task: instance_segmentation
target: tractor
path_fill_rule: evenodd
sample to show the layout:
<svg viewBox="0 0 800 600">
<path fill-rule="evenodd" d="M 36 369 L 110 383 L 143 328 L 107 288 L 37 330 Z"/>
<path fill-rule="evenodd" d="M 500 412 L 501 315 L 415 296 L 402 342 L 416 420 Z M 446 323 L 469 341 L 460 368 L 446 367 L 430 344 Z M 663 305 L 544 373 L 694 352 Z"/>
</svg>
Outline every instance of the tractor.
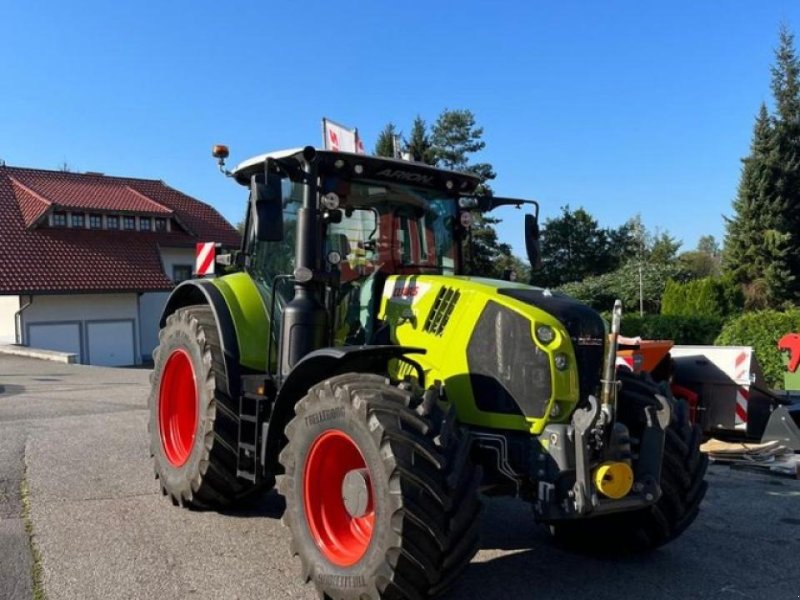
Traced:
<svg viewBox="0 0 800 600">
<path fill-rule="evenodd" d="M 526 247 L 532 266 L 539 261 L 537 202 L 483 194 L 479 177 L 408 161 L 306 148 L 265 154 L 226 170 L 227 147 L 214 147 L 220 169 L 250 191 L 241 249 L 218 258 L 225 274 L 183 282 L 171 293 L 163 312 L 149 400 L 150 449 L 161 491 L 177 505 L 202 509 L 225 507 L 277 485 L 286 502 L 284 517 L 305 582 L 313 582 L 321 597 L 336 599 L 431 598 L 451 587 L 478 550 L 481 495 L 513 495 L 530 502 L 534 518 L 548 528 L 556 544 L 581 552 L 647 551 L 677 538 L 694 520 L 705 492 L 706 458 L 699 453 L 700 430 L 689 422 L 687 406 L 646 376 L 615 368 L 620 309 L 617 305 L 610 325 L 589 307 L 563 294 L 517 282 L 464 275 L 470 263 L 471 223 L 476 214 L 501 206 L 530 207 L 524 219 Z"/>
</svg>

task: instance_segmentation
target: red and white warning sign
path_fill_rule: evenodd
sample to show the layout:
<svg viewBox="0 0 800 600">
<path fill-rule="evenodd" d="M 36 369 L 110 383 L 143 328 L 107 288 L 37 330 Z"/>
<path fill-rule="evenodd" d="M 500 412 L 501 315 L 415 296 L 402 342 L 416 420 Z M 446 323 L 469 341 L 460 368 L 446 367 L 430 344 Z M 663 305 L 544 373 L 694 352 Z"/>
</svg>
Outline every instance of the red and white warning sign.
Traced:
<svg viewBox="0 0 800 600">
<path fill-rule="evenodd" d="M 705 408 L 710 426 L 726 429 L 732 427 L 739 430 L 747 430 L 750 413 L 750 403 L 753 392 L 751 385 L 756 384 L 756 392 L 759 385 L 763 386 L 763 374 L 751 346 L 674 346 L 670 351 L 675 367 L 675 382 L 700 391 L 701 400 L 706 404 Z"/>
<path fill-rule="evenodd" d="M 329 150 L 364 154 L 364 146 L 358 135 L 358 130 L 346 127 L 326 118 L 323 118 L 323 136 L 324 148 Z"/>
<path fill-rule="evenodd" d="M 753 350 L 747 349 L 742 349 L 737 354 L 735 359 L 734 380 L 739 386 L 736 393 L 735 426 L 738 429 L 746 429 L 747 425 L 748 417 L 749 387 L 750 381 L 750 356 Z"/>
<path fill-rule="evenodd" d="M 213 275 L 215 271 L 215 255 L 216 251 L 214 242 L 196 243 L 196 259 L 195 274 L 198 276 Z"/>
</svg>

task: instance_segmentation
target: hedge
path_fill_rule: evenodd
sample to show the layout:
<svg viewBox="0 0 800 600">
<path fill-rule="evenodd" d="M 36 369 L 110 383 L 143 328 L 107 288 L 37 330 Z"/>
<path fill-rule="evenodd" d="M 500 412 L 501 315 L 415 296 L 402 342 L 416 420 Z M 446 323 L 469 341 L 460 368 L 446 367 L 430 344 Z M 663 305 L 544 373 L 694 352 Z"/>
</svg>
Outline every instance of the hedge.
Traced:
<svg viewBox="0 0 800 600">
<path fill-rule="evenodd" d="M 800 332 L 800 310 L 793 309 L 786 312 L 768 310 L 746 313 L 728 322 L 724 327 L 715 341 L 716 345 L 740 345 L 753 346 L 755 353 L 764 373 L 767 385 L 772 388 L 783 389 L 783 374 L 785 369 L 782 354 L 777 347 L 778 340 L 787 333 L 794 332 Z"/>
<path fill-rule="evenodd" d="M 740 286 L 728 277 L 708 277 L 681 283 L 671 280 L 666 283 L 661 305 L 661 314 L 689 316 L 704 315 L 723 317 L 740 311 L 745 301 Z"/>
<path fill-rule="evenodd" d="M 640 315 L 636 313 L 623 314 L 621 325 L 621 335 L 632 337 L 639 336 L 644 339 L 663 340 L 674 340 L 676 344 L 697 345 L 709 345 L 713 344 L 723 325 L 723 317 L 711 316 Z"/>
</svg>

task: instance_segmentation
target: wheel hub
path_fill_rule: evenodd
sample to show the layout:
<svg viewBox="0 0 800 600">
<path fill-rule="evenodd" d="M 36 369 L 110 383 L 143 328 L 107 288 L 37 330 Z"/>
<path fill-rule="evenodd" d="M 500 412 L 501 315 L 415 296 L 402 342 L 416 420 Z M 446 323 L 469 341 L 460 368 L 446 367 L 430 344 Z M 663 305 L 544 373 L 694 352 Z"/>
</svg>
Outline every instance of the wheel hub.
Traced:
<svg viewBox="0 0 800 600">
<path fill-rule="evenodd" d="M 198 418 L 197 401 L 197 388 L 194 370 L 189 353 L 180 348 L 173 351 L 167 359 L 162 370 L 159 392 L 159 431 L 164 454 L 171 465 L 178 468 L 184 465 L 190 456 L 194 443 Z"/>
<path fill-rule="evenodd" d="M 323 432 L 314 440 L 308 450 L 303 473 L 303 489 L 305 516 L 309 531 L 324 558 L 340 568 L 354 565 L 365 555 L 372 539 L 375 522 L 374 492 L 367 464 L 357 443 L 344 431 L 332 429 Z"/>
<path fill-rule="evenodd" d="M 369 473 L 367 469 L 355 469 L 347 473 L 344 478 L 342 485 L 342 494 L 345 506 L 350 516 L 354 518 L 363 517 L 367 512 L 370 501 L 370 484 Z"/>
</svg>

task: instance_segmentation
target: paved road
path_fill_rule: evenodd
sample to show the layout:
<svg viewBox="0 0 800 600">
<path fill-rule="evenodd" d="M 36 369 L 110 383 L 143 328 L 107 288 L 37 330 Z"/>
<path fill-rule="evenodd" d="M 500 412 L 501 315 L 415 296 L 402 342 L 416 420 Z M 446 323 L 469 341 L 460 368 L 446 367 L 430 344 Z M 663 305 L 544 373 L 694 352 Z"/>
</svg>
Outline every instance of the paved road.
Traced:
<svg viewBox="0 0 800 600">
<path fill-rule="evenodd" d="M 287 551 L 288 535 L 278 521 L 284 504 L 272 493 L 231 514 L 179 510 L 161 496 L 153 478 L 147 447 L 146 421 L 147 371 L 63 365 L 0 355 L 0 487 L 0 598 L 32 598 L 31 554 L 20 490 L 23 479 L 27 485 L 33 540 L 40 556 L 42 585 L 48 599 L 151 599 L 316 598 L 311 588 L 298 583 L 296 566 Z M 681 539 L 649 556 L 618 561 L 582 558 L 553 549 L 523 503 L 504 499 L 488 501 L 483 521 L 483 548 L 448 600 L 592 597 L 598 600 L 625 598 L 800 598 L 800 482 L 716 468 L 709 473 L 710 489 L 700 519 Z"/>
</svg>

